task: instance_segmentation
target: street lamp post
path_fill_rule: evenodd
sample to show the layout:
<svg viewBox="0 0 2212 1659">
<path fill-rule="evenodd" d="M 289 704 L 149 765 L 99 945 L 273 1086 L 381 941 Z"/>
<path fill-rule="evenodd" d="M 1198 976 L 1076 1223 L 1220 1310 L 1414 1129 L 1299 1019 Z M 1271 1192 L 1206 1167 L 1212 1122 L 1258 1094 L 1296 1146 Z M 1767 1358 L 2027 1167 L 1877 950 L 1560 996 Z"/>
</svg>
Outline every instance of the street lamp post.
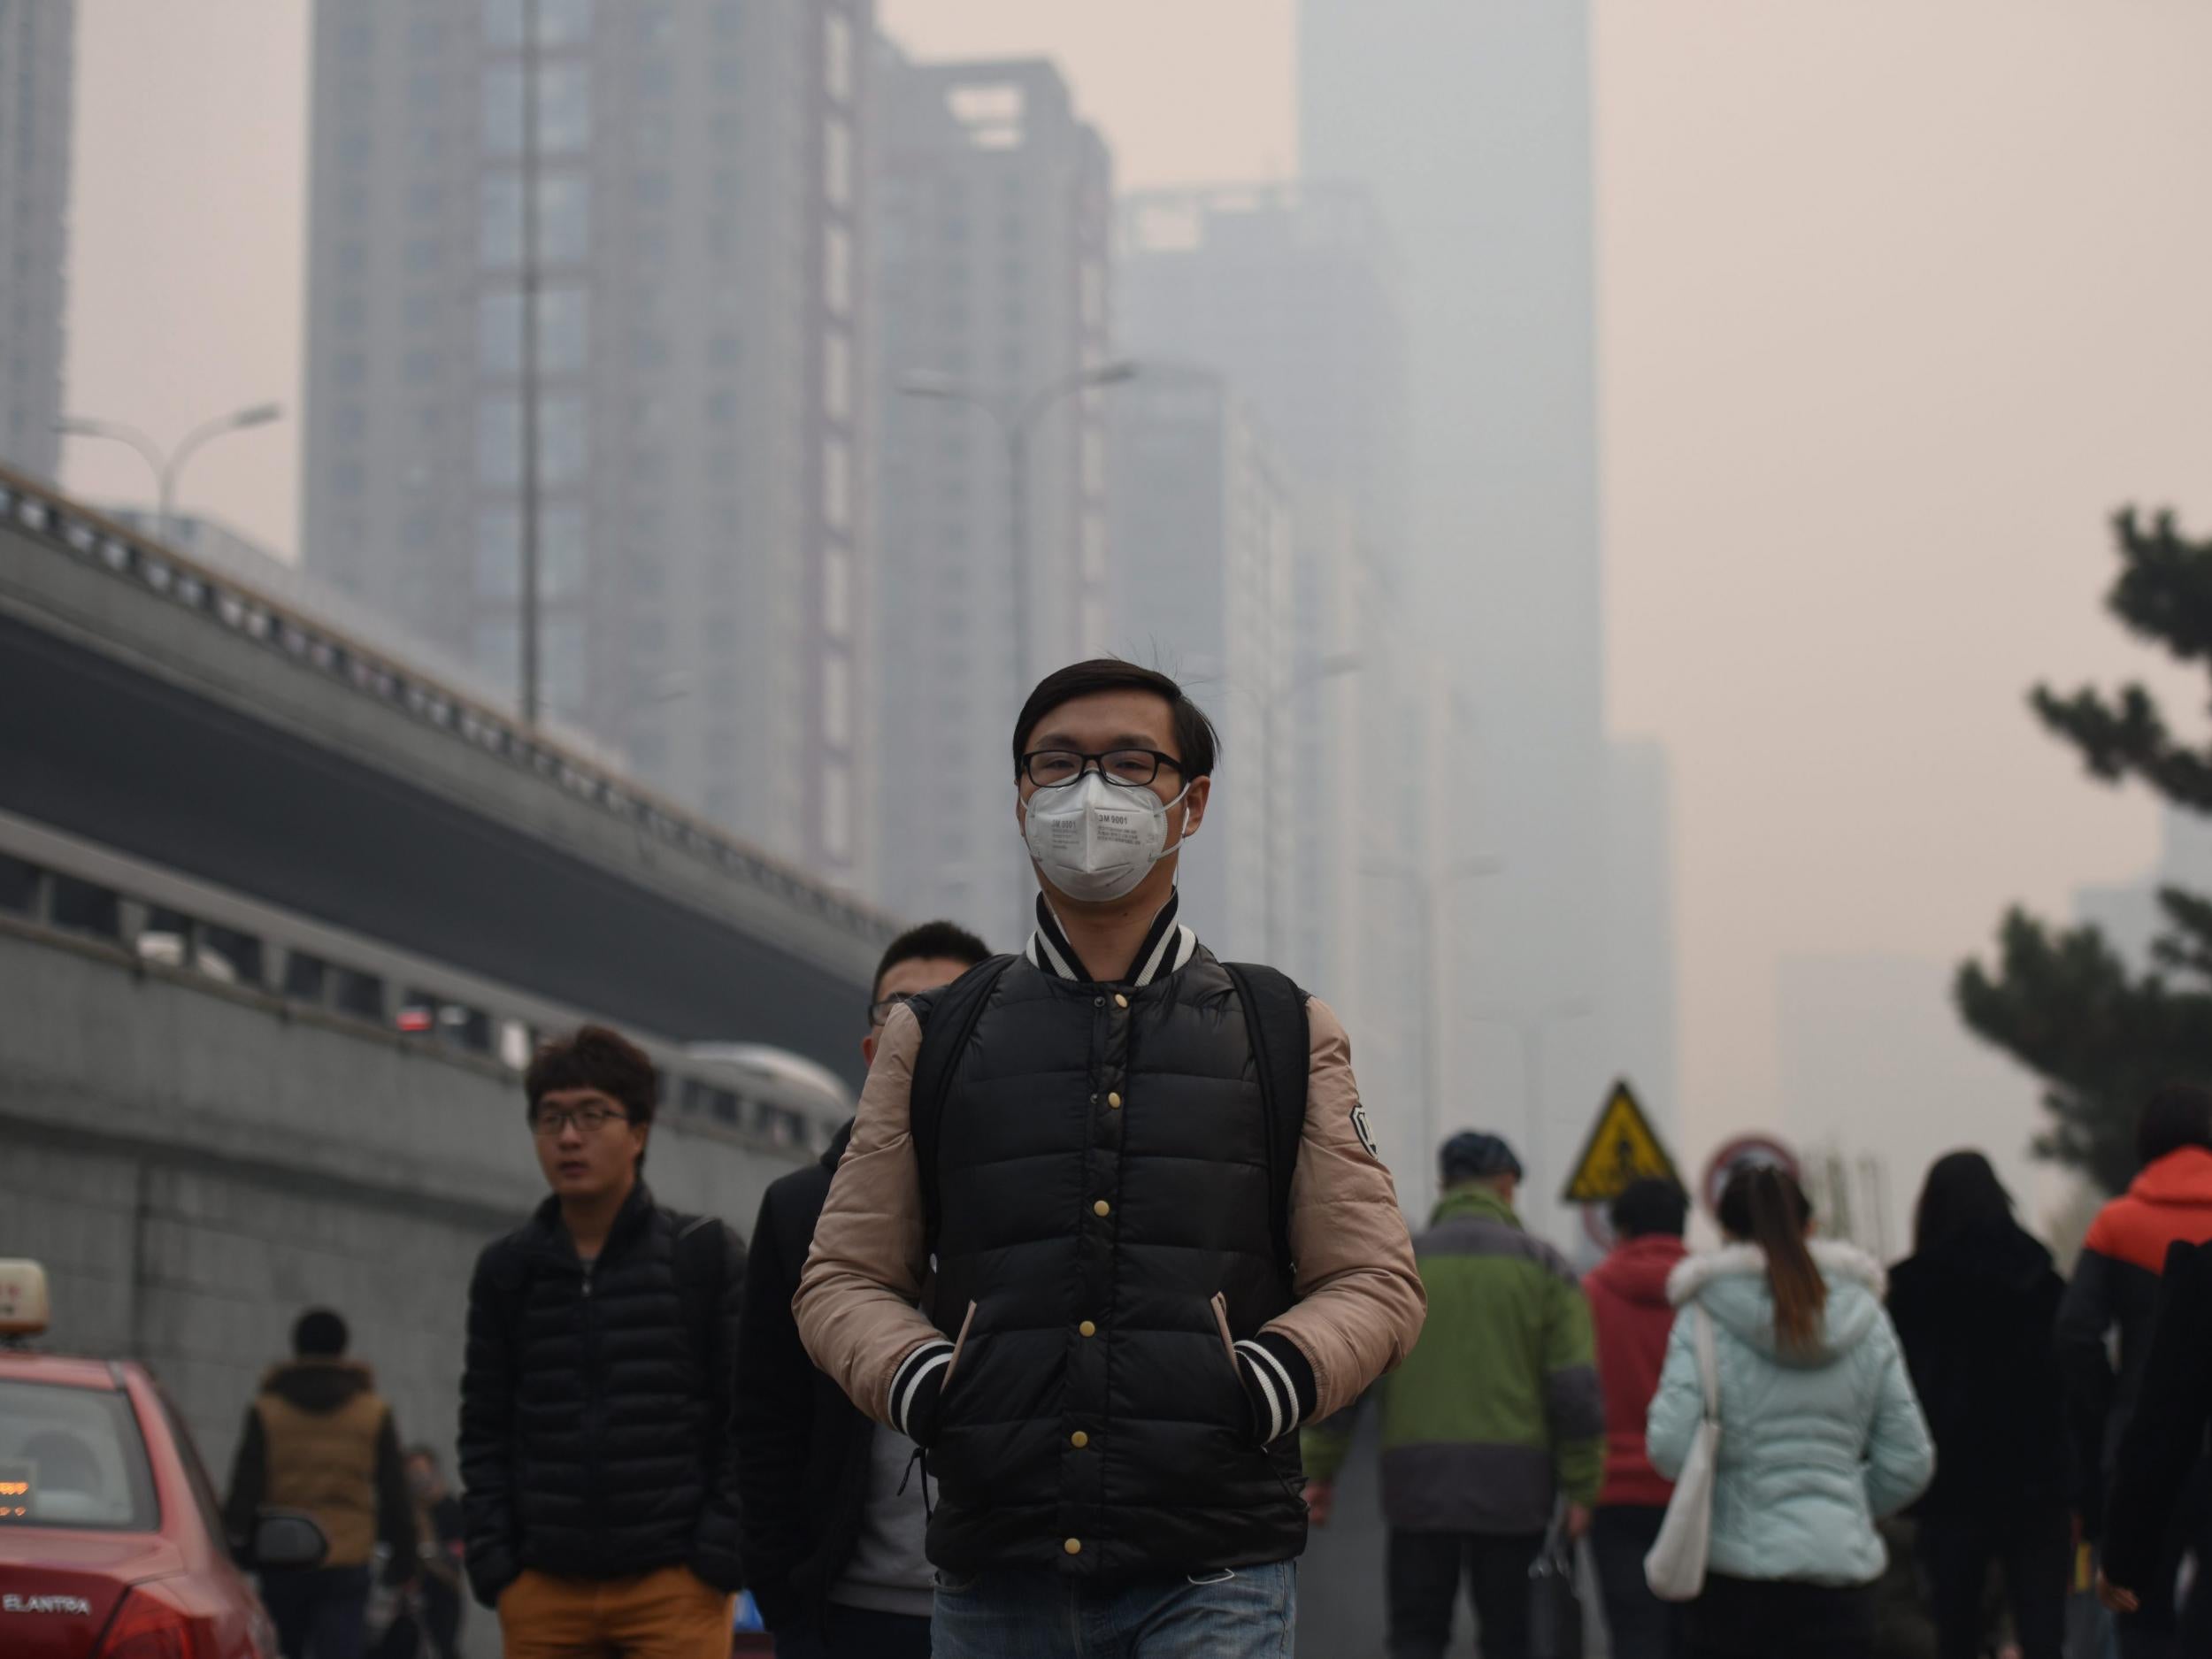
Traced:
<svg viewBox="0 0 2212 1659">
<path fill-rule="evenodd" d="M 1441 895 L 1459 882 L 1499 873 L 1506 867 L 1502 857 L 1491 853 L 1465 856 L 1433 874 L 1410 863 L 1396 861 L 1363 866 L 1363 874 L 1406 881 L 1415 896 L 1419 969 L 1424 978 L 1422 1041 L 1420 1047 L 1420 1101 L 1421 1157 L 1432 1158 L 1439 1137 L 1438 1068 L 1435 1051 L 1442 1023 L 1441 1007 L 1443 989 L 1436 956 L 1436 909 Z"/>
<path fill-rule="evenodd" d="M 214 418 L 191 429 L 165 457 L 156 443 L 141 430 L 126 423 L 84 417 L 65 417 L 55 423 L 55 430 L 65 435 L 102 437 L 126 443 L 147 460 L 157 483 L 156 536 L 165 541 L 172 538 L 178 480 L 184 464 L 206 443 L 228 433 L 273 423 L 281 418 L 281 406 L 267 402 Z"/>
<path fill-rule="evenodd" d="M 1527 1184 L 1532 1202 L 1543 1200 L 1548 1160 L 1546 1155 L 1543 1117 L 1545 1095 L 1544 1071 L 1545 1038 L 1551 1025 L 1590 1016 L 1594 1010 L 1588 998 L 1575 995 L 1530 1013 L 1501 1007 L 1481 1007 L 1470 1010 L 1470 1018 L 1479 1023 L 1502 1025 L 1514 1032 L 1520 1044 L 1525 1094 L 1525 1130 L 1528 1164 Z"/>
<path fill-rule="evenodd" d="M 957 403 L 983 411 L 999 426 L 1005 447 L 1008 488 L 1008 532 L 1010 588 L 1014 619 L 1013 663 L 1016 697 L 1025 695 L 1029 686 L 1028 639 L 1030 601 L 1028 593 L 1029 435 L 1041 418 L 1065 397 L 1091 388 L 1110 386 L 1133 379 L 1139 372 L 1136 363 L 1123 359 L 1071 373 L 1038 388 L 1024 399 L 998 398 L 928 375 L 910 375 L 898 388 L 902 395 Z"/>
</svg>

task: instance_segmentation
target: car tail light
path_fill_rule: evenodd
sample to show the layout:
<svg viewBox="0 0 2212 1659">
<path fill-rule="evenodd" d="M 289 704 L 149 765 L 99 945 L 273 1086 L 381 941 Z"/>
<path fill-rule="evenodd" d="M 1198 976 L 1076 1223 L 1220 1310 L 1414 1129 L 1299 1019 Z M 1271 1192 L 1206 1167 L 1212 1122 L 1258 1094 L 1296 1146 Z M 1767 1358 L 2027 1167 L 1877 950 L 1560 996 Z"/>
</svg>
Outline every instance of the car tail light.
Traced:
<svg viewBox="0 0 2212 1659">
<path fill-rule="evenodd" d="M 200 1640 L 201 1632 L 196 1621 L 145 1586 L 127 1593 L 113 1618 L 99 1652 L 100 1659 L 212 1659 Z"/>
</svg>

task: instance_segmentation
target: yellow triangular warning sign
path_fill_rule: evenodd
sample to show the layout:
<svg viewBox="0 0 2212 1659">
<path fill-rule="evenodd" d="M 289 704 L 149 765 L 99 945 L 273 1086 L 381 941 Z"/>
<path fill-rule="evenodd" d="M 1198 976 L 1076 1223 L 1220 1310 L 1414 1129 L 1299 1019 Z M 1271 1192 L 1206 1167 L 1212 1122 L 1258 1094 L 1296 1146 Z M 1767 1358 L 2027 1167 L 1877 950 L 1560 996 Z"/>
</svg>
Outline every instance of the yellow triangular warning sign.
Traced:
<svg viewBox="0 0 2212 1659">
<path fill-rule="evenodd" d="M 1617 1081 L 1601 1110 L 1563 1194 L 1563 1202 L 1597 1203 L 1608 1202 L 1636 1180 L 1647 1179 L 1681 1180 L 1673 1162 L 1663 1146 L 1627 1081 Z"/>
</svg>

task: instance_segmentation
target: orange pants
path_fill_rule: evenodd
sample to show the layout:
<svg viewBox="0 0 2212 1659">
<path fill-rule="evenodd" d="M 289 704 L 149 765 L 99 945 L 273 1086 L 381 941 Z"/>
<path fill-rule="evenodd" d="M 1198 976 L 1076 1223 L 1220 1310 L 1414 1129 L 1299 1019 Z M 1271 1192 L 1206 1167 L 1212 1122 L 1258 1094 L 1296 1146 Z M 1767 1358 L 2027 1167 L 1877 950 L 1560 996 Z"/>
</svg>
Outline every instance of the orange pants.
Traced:
<svg viewBox="0 0 2212 1659">
<path fill-rule="evenodd" d="M 641 1575 L 603 1580 L 558 1578 L 526 1570 L 500 1597 L 497 1609 L 506 1659 L 728 1659 L 732 1650 L 733 1598 L 711 1588 L 684 1566 L 672 1566 Z"/>
</svg>

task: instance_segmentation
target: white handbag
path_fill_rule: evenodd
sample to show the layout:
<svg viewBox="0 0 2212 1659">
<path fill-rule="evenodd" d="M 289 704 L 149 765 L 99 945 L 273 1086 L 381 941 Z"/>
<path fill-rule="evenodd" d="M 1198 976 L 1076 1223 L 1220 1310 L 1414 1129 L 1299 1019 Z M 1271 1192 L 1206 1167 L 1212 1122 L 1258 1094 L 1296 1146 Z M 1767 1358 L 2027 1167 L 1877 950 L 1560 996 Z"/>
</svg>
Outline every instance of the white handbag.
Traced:
<svg viewBox="0 0 2212 1659">
<path fill-rule="evenodd" d="M 1694 1308 L 1694 1335 L 1704 1408 L 1655 1540 L 1645 1559 L 1646 1578 L 1654 1594 L 1663 1601 L 1678 1602 L 1694 1600 L 1703 1589 L 1710 1543 L 1713 1494 L 1721 1434 L 1717 1367 L 1711 1317 L 1701 1306 Z"/>
</svg>

